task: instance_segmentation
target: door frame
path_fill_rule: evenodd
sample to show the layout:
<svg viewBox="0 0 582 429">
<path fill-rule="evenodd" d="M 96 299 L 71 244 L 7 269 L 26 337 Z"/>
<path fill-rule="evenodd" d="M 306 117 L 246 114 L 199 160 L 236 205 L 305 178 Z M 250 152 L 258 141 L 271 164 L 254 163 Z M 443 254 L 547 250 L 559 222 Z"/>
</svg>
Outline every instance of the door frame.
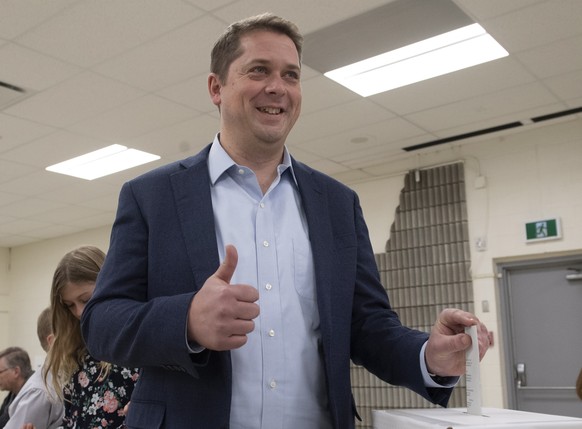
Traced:
<svg viewBox="0 0 582 429">
<path fill-rule="evenodd" d="M 503 362 L 507 404 L 509 409 L 516 409 L 517 405 L 517 389 L 515 383 L 515 362 L 513 362 L 515 354 L 515 345 L 513 331 L 511 312 L 511 302 L 509 274 L 513 270 L 532 268 L 541 268 L 564 264 L 570 261 L 577 262 L 582 258 L 582 251 L 576 251 L 576 253 L 562 254 L 564 253 L 554 255 L 548 254 L 521 259 L 515 259 L 513 258 L 509 261 L 504 261 L 498 260 L 495 265 L 498 279 L 497 286 L 497 290 L 500 303 L 500 319 L 503 344 L 502 362 Z"/>
</svg>

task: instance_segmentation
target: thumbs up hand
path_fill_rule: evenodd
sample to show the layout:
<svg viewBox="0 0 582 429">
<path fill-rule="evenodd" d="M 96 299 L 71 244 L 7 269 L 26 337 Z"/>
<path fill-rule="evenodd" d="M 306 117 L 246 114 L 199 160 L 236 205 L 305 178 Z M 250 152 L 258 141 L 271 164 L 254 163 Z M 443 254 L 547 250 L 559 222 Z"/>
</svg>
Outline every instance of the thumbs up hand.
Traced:
<svg viewBox="0 0 582 429">
<path fill-rule="evenodd" d="M 254 324 L 253 319 L 259 315 L 259 306 L 255 303 L 259 297 L 259 293 L 254 287 L 244 284 L 229 284 L 238 262 L 238 254 L 234 246 L 228 244 L 224 261 L 213 275 L 207 279 L 203 286 L 194 297 L 191 303 L 188 316 L 188 340 L 193 341 L 205 348 L 218 351 L 231 350 L 243 346 L 247 341 L 247 334 L 254 330 Z"/>
</svg>

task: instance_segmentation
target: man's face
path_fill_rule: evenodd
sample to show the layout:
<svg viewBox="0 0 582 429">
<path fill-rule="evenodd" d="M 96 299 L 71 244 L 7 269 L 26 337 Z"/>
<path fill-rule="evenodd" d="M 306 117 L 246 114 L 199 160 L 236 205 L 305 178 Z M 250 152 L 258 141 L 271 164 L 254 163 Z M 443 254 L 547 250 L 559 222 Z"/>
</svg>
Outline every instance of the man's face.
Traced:
<svg viewBox="0 0 582 429">
<path fill-rule="evenodd" d="M 0 358 L 0 390 L 5 391 L 11 391 L 12 387 L 14 384 L 14 380 L 16 376 L 16 372 L 15 369 L 10 367 L 7 362 L 5 357 Z"/>
<path fill-rule="evenodd" d="M 230 65 L 226 82 L 220 82 L 217 76 L 211 75 L 209 79 L 209 88 L 213 103 L 220 107 L 221 117 L 221 136 L 225 135 L 242 144 L 283 144 L 300 114 L 301 101 L 300 68 L 299 58 L 295 45 L 289 37 L 275 32 L 258 30 L 241 37 L 242 55 Z"/>
</svg>

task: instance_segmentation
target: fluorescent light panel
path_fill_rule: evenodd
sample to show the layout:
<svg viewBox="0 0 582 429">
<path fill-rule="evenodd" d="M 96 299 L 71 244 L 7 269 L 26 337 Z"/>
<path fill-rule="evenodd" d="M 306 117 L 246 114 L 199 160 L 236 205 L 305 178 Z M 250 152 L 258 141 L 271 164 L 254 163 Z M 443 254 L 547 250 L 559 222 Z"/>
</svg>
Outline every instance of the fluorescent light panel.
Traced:
<svg viewBox="0 0 582 429">
<path fill-rule="evenodd" d="M 500 45 L 478 24 L 472 24 L 419 42 L 324 73 L 324 75 L 360 95 L 365 97 L 466 68 L 507 56 L 508 52 Z"/>
<path fill-rule="evenodd" d="M 160 156 L 141 151 L 117 144 L 109 146 L 63 162 L 46 167 L 47 171 L 68 175 L 84 179 L 91 180 L 112 174 L 160 159 Z"/>
</svg>

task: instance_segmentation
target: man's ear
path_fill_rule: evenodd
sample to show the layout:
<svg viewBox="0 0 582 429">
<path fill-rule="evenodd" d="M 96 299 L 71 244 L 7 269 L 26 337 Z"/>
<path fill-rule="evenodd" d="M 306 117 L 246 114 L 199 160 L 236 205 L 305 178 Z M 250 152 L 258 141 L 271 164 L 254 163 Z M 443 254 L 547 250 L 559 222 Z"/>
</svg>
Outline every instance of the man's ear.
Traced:
<svg viewBox="0 0 582 429">
<path fill-rule="evenodd" d="M 222 84 L 219 78 L 215 73 L 211 73 L 208 77 L 208 89 L 211 100 L 215 106 L 220 107 L 221 101 L 221 92 Z"/>
</svg>

